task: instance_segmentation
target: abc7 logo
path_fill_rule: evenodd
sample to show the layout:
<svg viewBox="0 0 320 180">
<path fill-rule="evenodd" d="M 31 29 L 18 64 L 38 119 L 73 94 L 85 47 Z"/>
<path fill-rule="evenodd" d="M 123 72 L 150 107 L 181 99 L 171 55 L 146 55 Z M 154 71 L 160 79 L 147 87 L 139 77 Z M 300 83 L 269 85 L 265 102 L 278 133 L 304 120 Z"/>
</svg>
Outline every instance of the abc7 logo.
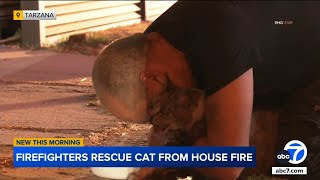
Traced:
<svg viewBox="0 0 320 180">
<path fill-rule="evenodd" d="M 291 164 L 299 164 L 303 162 L 306 159 L 307 155 L 307 149 L 304 143 L 298 140 L 292 140 L 285 145 L 284 150 L 279 151 L 277 155 L 277 159 L 279 163 L 283 164 L 287 164 L 288 162 Z"/>
</svg>

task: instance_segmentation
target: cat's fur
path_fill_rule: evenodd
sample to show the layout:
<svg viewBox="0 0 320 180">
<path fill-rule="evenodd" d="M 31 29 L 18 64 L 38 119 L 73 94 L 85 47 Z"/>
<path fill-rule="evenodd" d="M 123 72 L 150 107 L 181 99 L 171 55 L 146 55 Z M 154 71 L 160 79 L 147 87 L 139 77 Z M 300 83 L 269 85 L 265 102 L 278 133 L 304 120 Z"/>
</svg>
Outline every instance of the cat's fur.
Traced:
<svg viewBox="0 0 320 180">
<path fill-rule="evenodd" d="M 197 89 L 184 89 L 176 87 L 168 79 L 166 87 L 160 95 L 151 100 L 148 106 L 149 121 L 153 126 L 149 133 L 148 141 L 149 146 L 192 146 L 197 139 L 206 135 L 206 130 L 205 121 L 203 117 L 204 111 L 204 91 Z M 200 179 L 205 179 L 205 178 L 189 169 L 183 168 L 155 168 L 148 174 L 143 168 L 133 175 L 130 179 L 149 180 L 160 180 L 164 179 L 169 180 L 175 180 L 179 177 L 193 176 L 193 180 Z"/>
</svg>

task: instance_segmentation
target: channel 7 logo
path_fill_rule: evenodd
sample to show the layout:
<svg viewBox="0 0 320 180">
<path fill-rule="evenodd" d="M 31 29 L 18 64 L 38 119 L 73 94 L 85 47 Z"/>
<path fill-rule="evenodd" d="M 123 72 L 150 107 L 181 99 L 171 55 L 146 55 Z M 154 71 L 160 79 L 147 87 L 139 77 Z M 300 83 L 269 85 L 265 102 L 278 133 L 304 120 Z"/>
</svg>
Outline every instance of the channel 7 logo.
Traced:
<svg viewBox="0 0 320 180">
<path fill-rule="evenodd" d="M 307 155 L 307 148 L 304 143 L 298 140 L 292 140 L 285 145 L 284 150 L 279 151 L 277 155 L 277 159 L 279 163 L 283 164 L 287 164 L 288 162 L 291 164 L 299 164 L 303 162 L 306 159 Z"/>
</svg>

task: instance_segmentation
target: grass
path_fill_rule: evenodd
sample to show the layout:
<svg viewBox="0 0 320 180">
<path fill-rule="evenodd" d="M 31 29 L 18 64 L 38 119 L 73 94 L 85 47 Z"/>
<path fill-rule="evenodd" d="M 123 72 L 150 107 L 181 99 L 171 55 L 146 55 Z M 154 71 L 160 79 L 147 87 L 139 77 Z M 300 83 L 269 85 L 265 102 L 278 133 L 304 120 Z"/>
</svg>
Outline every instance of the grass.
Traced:
<svg viewBox="0 0 320 180">
<path fill-rule="evenodd" d="M 49 47 L 51 49 L 61 52 L 75 53 L 87 55 L 96 55 L 107 45 L 111 42 L 119 38 L 129 36 L 136 33 L 140 33 L 144 31 L 150 24 L 150 22 L 142 22 L 142 23 L 119 27 L 108 29 L 103 31 L 91 32 L 86 33 L 86 37 L 85 41 L 77 43 L 69 43 L 67 39 L 61 41 L 56 44 Z"/>
</svg>

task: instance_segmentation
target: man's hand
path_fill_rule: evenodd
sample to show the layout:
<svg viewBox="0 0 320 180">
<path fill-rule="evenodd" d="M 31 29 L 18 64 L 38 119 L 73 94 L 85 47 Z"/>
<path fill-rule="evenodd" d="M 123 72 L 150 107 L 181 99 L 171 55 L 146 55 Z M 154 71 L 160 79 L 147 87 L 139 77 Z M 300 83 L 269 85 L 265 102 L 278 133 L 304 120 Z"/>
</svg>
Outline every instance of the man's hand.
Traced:
<svg viewBox="0 0 320 180">
<path fill-rule="evenodd" d="M 216 93 L 208 97 L 205 104 L 207 127 L 207 131 L 208 137 L 200 139 L 194 144 L 197 146 L 249 146 L 249 138 L 253 98 L 253 70 L 251 69 L 245 73 L 222 89 Z M 228 180 L 235 179 L 239 176 L 243 168 L 208 168 L 204 169 L 198 169 L 202 174 L 219 179 L 224 179 Z"/>
</svg>

